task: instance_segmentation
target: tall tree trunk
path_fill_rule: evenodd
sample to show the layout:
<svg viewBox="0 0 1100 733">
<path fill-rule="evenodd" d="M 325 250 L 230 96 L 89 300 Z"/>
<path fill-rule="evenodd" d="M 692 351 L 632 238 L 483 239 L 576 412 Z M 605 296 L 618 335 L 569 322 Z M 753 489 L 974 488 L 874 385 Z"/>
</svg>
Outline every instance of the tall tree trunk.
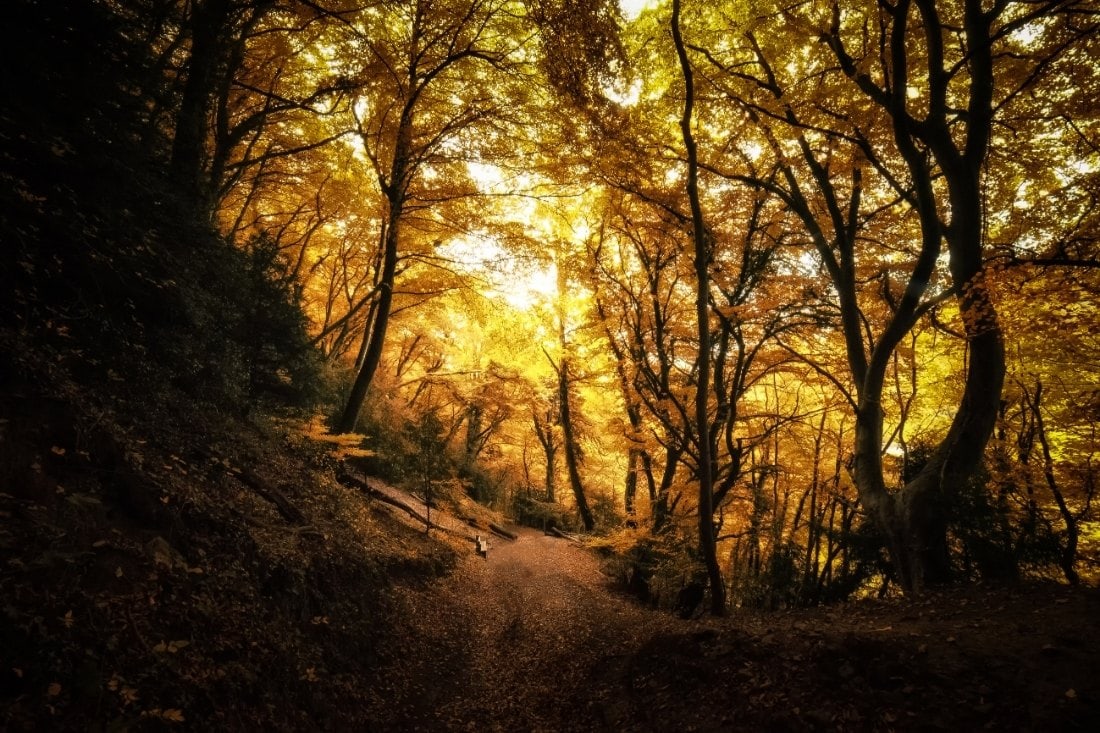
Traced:
<svg viewBox="0 0 1100 733">
<path fill-rule="evenodd" d="M 553 423 L 548 413 L 545 418 L 537 411 L 533 411 L 532 418 L 537 438 L 543 450 L 545 462 L 545 500 L 552 503 L 556 501 L 555 483 L 556 469 L 556 459 L 558 447 L 553 430 Z"/>
<path fill-rule="evenodd" d="M 680 0 L 673 0 L 672 33 L 685 85 L 685 103 L 680 125 L 687 156 L 688 173 L 686 187 L 691 206 L 696 280 L 696 314 L 699 344 L 696 373 L 695 418 L 698 445 L 699 513 L 699 546 L 707 572 L 711 594 L 711 613 L 719 617 L 725 614 L 725 589 L 718 560 L 713 515 L 713 484 L 710 425 L 708 403 L 710 388 L 711 350 L 709 302 L 709 265 L 711 252 L 709 233 L 705 226 L 700 200 L 698 184 L 698 155 L 692 129 L 694 94 L 693 74 L 680 28 Z"/>
<path fill-rule="evenodd" d="M 384 245 L 382 274 L 379 279 L 378 294 L 371 331 L 365 336 L 367 344 L 362 363 L 350 392 L 343 412 L 336 426 L 336 433 L 350 433 L 355 431 L 361 409 L 371 382 L 381 360 L 391 310 L 398 258 L 398 243 L 403 200 L 395 196 L 391 198 L 390 208 Z"/>
<path fill-rule="evenodd" d="M 652 533 L 656 534 L 666 526 L 671 518 L 670 493 L 675 478 L 677 467 L 682 456 L 683 448 L 670 443 L 665 452 L 664 466 L 660 482 L 651 498 L 653 506 L 652 511 Z M 652 468 L 649 474 L 652 478 Z"/>
<path fill-rule="evenodd" d="M 1079 530 L 1077 518 L 1070 509 L 1058 485 L 1054 471 L 1054 463 L 1041 410 L 1041 404 L 1043 385 L 1037 378 L 1034 393 L 1029 400 L 1026 389 L 1024 394 L 1029 408 L 1033 413 L 1037 437 L 1039 441 L 1043 457 L 1043 471 L 1044 477 L 1066 526 L 1066 543 L 1060 556 L 1060 565 L 1067 580 L 1073 586 L 1079 585 L 1080 577 L 1075 568 L 1079 539 Z"/>
<path fill-rule="evenodd" d="M 557 501 L 556 494 L 556 447 L 551 446 L 546 449 L 545 456 L 546 461 L 544 486 L 545 490 L 545 497 L 547 502 L 554 503 Z"/>
<path fill-rule="evenodd" d="M 631 430 L 628 440 L 632 443 L 628 449 L 628 462 L 624 486 L 624 509 L 630 521 L 634 521 L 636 496 L 638 483 L 638 472 L 642 464 L 648 467 L 645 451 L 635 443 L 643 425 L 641 411 L 636 397 L 632 392 L 627 371 L 627 357 L 612 333 L 608 318 L 601 299 L 596 296 L 596 308 L 606 338 L 614 357 L 621 396 L 626 406 L 626 411 Z M 651 471 L 648 478 L 652 484 Z"/>
<path fill-rule="evenodd" d="M 639 465 L 641 458 L 641 452 L 639 449 L 631 448 L 628 453 L 628 462 L 624 488 L 624 509 L 627 515 L 629 521 L 634 521 L 633 518 L 635 514 L 635 502 L 637 490 Z"/>
<path fill-rule="evenodd" d="M 169 168 L 173 180 L 180 189 L 195 202 L 205 206 L 209 192 L 204 176 L 212 104 L 219 85 L 217 76 L 223 51 L 221 44 L 227 31 L 230 9 L 228 0 L 197 0 L 192 3 L 190 22 L 191 41 L 187 63 L 187 74 L 179 109 L 176 118 Z"/>
<path fill-rule="evenodd" d="M 391 313 L 398 260 L 401 226 L 408 194 L 409 179 L 413 172 L 411 157 L 415 98 L 406 101 L 396 130 L 394 150 L 387 179 L 380 176 L 380 184 L 387 200 L 388 210 L 382 240 L 382 262 L 381 273 L 377 280 L 377 301 L 372 305 L 373 313 L 366 350 L 362 355 L 362 364 L 359 370 L 336 428 L 338 433 L 354 433 L 370 384 L 380 363 Z"/>
<path fill-rule="evenodd" d="M 579 469 L 580 460 L 580 452 L 577 444 L 571 412 L 571 403 L 569 385 L 569 362 L 564 358 L 558 368 L 559 376 L 559 394 L 561 423 L 567 473 L 579 513 L 586 531 L 592 531 L 595 526 L 595 521 L 587 502 L 586 495 Z"/>
<path fill-rule="evenodd" d="M 828 413 L 823 411 L 820 423 L 814 435 L 811 484 L 809 491 L 809 510 L 807 526 L 806 554 L 803 571 L 803 580 L 804 588 L 810 589 L 812 581 L 820 577 L 820 548 L 823 526 L 818 517 L 818 493 L 821 481 L 821 467 L 825 429 Z M 796 526 L 792 527 L 792 532 L 797 531 L 797 521 Z"/>
</svg>

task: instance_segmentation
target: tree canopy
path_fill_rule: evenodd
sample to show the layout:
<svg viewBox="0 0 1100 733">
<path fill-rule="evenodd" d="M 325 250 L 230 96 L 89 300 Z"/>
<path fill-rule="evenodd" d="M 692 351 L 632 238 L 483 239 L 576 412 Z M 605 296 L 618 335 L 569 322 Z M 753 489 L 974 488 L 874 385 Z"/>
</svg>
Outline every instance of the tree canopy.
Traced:
<svg viewBox="0 0 1100 733">
<path fill-rule="evenodd" d="M 471 495 L 537 523 L 623 533 L 643 583 L 708 587 L 711 606 L 813 604 L 892 583 L 912 594 L 956 578 L 1094 575 L 1100 558 L 1094 508 L 1100 379 L 1095 353 L 1100 289 L 1100 14 L 1088 0 L 829 2 L 487 0 L 96 0 L 92 4 L 127 78 L 108 92 L 128 127 L 112 132 L 119 144 L 147 150 L 148 175 L 232 247 L 176 253 L 224 270 L 226 258 L 246 258 L 255 277 L 220 289 L 242 315 L 227 326 L 248 346 L 188 357 L 195 381 L 235 358 L 253 392 L 310 381 L 334 432 L 361 434 L 368 451 L 410 459 L 397 436 L 417 426 L 444 459 L 431 469 L 461 481 Z M 59 114 L 73 116 L 84 99 L 60 101 Z M 196 307 L 189 315 L 213 328 L 217 317 Z M 196 282 L 206 277 L 193 260 L 182 269 Z"/>
</svg>

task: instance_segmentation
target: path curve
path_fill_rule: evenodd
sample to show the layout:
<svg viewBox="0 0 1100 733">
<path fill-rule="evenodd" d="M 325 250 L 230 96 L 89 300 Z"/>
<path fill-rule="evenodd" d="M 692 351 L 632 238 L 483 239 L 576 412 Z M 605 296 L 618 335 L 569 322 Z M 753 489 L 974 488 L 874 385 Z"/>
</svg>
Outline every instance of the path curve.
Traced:
<svg viewBox="0 0 1100 733">
<path fill-rule="evenodd" d="M 493 536 L 487 559 L 470 553 L 450 576 L 429 587 L 412 591 L 404 598 L 410 609 L 401 649 L 393 661 L 400 665 L 400 677 L 388 691 L 389 708 L 380 715 L 379 729 L 513 731 L 622 730 L 631 714 L 631 660 L 656 631 L 669 630 L 676 623 L 667 616 L 641 607 L 613 591 L 592 552 L 573 543 L 529 529 L 518 529 L 515 542 Z"/>
</svg>

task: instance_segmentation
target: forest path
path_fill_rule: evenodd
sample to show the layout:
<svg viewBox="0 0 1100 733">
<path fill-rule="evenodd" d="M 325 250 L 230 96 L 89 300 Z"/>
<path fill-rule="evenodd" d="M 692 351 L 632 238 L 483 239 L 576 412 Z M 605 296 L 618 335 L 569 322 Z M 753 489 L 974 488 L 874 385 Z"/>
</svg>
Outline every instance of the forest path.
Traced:
<svg viewBox="0 0 1100 733">
<path fill-rule="evenodd" d="M 913 599 L 898 598 L 771 613 L 735 612 L 730 620 L 683 620 L 642 607 L 610 588 L 597 557 L 582 546 L 529 529 L 519 529 L 516 542 L 494 537 L 487 559 L 475 555 L 472 541 L 452 573 L 435 581 L 398 582 L 391 586 L 398 613 L 377 652 L 377 675 L 363 681 L 371 699 L 367 713 L 377 731 L 570 731 L 935 730 L 1100 730 L 1100 675 L 1100 590 L 1043 585 L 997 588 L 965 586 Z"/>
<path fill-rule="evenodd" d="M 394 665 L 384 679 L 383 711 L 379 712 L 379 729 L 424 730 L 624 730 L 631 713 L 629 662 L 656 633 L 684 626 L 668 615 L 645 609 L 612 591 L 592 552 L 562 539 L 521 527 L 514 542 L 494 536 L 486 559 L 472 554 L 462 559 L 456 571 L 439 583 L 425 588 L 404 589 L 408 627 L 392 638 Z"/>
<path fill-rule="evenodd" d="M 497 539 L 480 566 L 464 567 L 466 578 L 460 580 L 475 621 L 472 628 L 474 653 L 470 657 L 464 693 L 456 697 L 455 708 L 459 720 L 509 720 L 511 730 L 560 730 L 564 724 L 586 729 L 620 729 L 629 712 L 629 661 L 638 651 L 643 640 L 671 621 L 666 616 L 649 611 L 612 592 L 594 554 L 569 542 L 531 530 L 520 530 L 516 542 Z"/>
</svg>

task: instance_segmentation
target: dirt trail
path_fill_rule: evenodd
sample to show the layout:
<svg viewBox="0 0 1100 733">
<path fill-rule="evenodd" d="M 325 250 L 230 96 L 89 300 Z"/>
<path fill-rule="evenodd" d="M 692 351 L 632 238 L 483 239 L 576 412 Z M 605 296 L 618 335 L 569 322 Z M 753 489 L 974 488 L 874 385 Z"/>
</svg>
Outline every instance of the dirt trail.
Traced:
<svg viewBox="0 0 1100 733">
<path fill-rule="evenodd" d="M 412 730 L 619 730 L 629 714 L 628 663 L 655 632 L 675 625 L 668 616 L 644 609 L 611 591 L 594 555 L 570 542 L 527 529 L 519 529 L 516 542 L 494 537 L 486 559 L 472 554 L 441 584 L 408 592 L 410 638 L 400 640 L 398 684 L 391 685 L 388 709 L 380 712 L 379 727 Z"/>
<path fill-rule="evenodd" d="M 487 559 L 474 554 L 473 542 L 453 573 L 435 583 L 392 588 L 402 613 L 378 656 L 379 677 L 367 682 L 376 697 L 368 713 L 376 731 L 517 731 L 980 730 L 1100 730 L 1100 591 L 1037 585 L 996 589 L 971 585 L 916 599 L 855 602 L 835 607 L 767 613 L 734 612 L 732 619 L 686 621 L 642 607 L 610 588 L 593 553 L 565 540 L 523 528 L 514 542 L 495 537 Z"/>
<path fill-rule="evenodd" d="M 454 711 L 459 720 L 507 720 L 512 730 L 561 730 L 565 725 L 591 729 L 596 726 L 617 728 L 627 712 L 618 681 L 626 672 L 625 665 L 638 652 L 642 640 L 669 621 L 663 616 L 644 610 L 611 592 L 594 556 L 566 541 L 524 529 L 516 542 L 497 541 L 481 568 L 467 568 L 471 607 L 474 614 L 475 651 L 467 671 L 465 694 L 457 697 Z"/>
</svg>

